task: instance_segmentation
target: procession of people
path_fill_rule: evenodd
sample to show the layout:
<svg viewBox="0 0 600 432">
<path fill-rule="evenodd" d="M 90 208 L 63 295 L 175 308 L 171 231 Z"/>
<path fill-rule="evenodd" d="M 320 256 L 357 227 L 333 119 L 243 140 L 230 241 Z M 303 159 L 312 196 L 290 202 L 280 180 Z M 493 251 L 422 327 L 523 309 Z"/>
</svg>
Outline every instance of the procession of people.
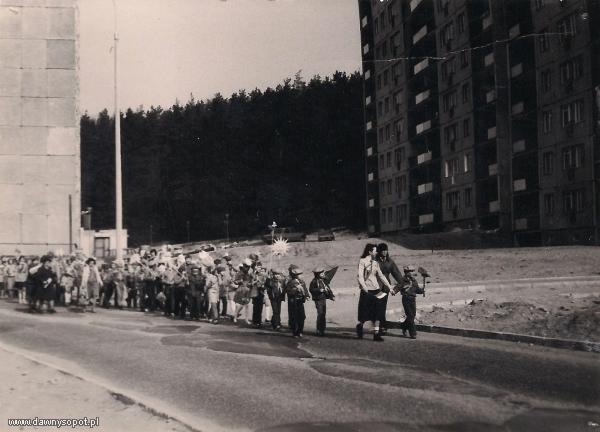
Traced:
<svg viewBox="0 0 600 432">
<path fill-rule="evenodd" d="M 276 331 L 282 331 L 281 314 L 282 303 L 287 303 L 289 329 L 295 338 L 303 338 L 306 317 L 305 306 L 312 299 L 316 312 L 316 336 L 326 336 L 327 302 L 336 300 L 330 283 L 338 267 L 327 269 L 321 266 L 314 269 L 309 284 L 305 280 L 306 274 L 297 264 L 291 264 L 286 270 L 276 267 L 265 269 L 257 253 L 251 253 L 236 266 L 227 252 L 217 259 L 202 251 L 187 254 L 175 253 L 167 248 L 138 251 L 125 260 L 100 263 L 94 258 L 78 253 L 66 256 L 49 253 L 41 257 L 2 257 L 0 261 L 0 297 L 17 299 L 18 303 L 26 305 L 31 313 L 56 313 L 56 306 L 75 306 L 86 312 L 95 313 L 97 307 L 135 310 L 143 312 L 160 312 L 170 319 L 204 320 L 215 325 L 227 319 L 236 323 L 240 321 L 257 328 L 267 325 Z M 386 243 L 375 244 L 367 243 L 359 260 L 357 277 L 359 292 L 356 332 L 358 338 L 363 338 L 365 322 L 372 322 L 374 341 L 382 342 L 387 330 L 386 310 L 389 295 L 401 294 L 406 318 L 400 325 L 404 335 L 408 332 L 411 338 L 416 338 L 415 319 L 417 294 L 424 294 L 424 286 L 419 286 L 413 266 L 404 266 L 403 275 L 389 254 Z"/>
</svg>

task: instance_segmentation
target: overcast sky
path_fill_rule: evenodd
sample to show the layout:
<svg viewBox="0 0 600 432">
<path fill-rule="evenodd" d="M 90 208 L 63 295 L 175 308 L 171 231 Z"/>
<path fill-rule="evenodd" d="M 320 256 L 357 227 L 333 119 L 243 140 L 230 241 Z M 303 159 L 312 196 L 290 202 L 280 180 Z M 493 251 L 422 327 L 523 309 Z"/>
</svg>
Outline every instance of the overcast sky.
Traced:
<svg viewBox="0 0 600 432">
<path fill-rule="evenodd" d="M 193 92 L 195 99 L 205 99 L 219 92 L 227 97 L 237 90 L 272 87 L 301 70 L 303 77 L 309 78 L 316 74 L 330 75 L 337 70 L 352 72 L 360 69 L 360 39 L 357 0 L 117 0 L 119 35 L 119 96 L 121 109 L 156 106 L 169 107 L 178 99 L 184 104 Z M 79 0 L 80 36 L 80 95 L 81 109 L 94 115 L 105 107 L 112 111 L 113 101 L 113 9 L 111 0 Z"/>
</svg>

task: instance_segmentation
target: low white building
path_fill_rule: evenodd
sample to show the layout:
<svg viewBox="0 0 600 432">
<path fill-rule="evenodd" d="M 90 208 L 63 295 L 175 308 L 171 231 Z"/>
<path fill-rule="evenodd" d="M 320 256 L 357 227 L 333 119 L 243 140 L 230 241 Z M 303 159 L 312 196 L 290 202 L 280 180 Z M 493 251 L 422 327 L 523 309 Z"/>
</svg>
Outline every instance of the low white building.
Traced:
<svg viewBox="0 0 600 432">
<path fill-rule="evenodd" d="M 80 234 L 80 248 L 85 255 L 100 258 L 112 257 L 116 256 L 117 243 L 116 238 L 116 230 L 87 230 L 81 229 Z M 120 243 L 121 249 L 125 252 L 128 246 L 128 237 L 127 230 L 123 228 Z"/>
</svg>

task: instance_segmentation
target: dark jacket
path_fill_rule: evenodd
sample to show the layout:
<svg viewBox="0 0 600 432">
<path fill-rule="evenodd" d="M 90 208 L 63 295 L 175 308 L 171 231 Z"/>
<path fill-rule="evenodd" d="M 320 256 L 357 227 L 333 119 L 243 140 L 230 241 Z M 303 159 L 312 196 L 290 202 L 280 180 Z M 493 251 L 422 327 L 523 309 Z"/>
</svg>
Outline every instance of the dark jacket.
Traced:
<svg viewBox="0 0 600 432">
<path fill-rule="evenodd" d="M 309 290 L 313 300 L 317 301 L 320 300 L 324 300 L 328 299 L 333 300 L 334 297 L 330 287 L 329 286 L 326 281 L 320 278 L 315 278 L 310 282 Z"/>
<path fill-rule="evenodd" d="M 283 299 L 284 295 L 284 284 L 285 280 L 283 276 L 276 275 L 268 277 L 265 283 L 266 290 L 268 296 L 271 301 L 279 301 Z"/>
<path fill-rule="evenodd" d="M 404 276 L 400 285 L 400 291 L 402 295 L 411 298 L 416 298 L 417 294 L 423 294 L 424 290 L 420 287 L 418 281 L 414 277 L 410 276 Z"/>
<path fill-rule="evenodd" d="M 393 282 L 391 282 L 390 273 L 396 281 L 396 283 L 400 284 L 404 277 L 398 268 L 396 264 L 392 258 L 388 256 L 384 261 L 383 257 L 379 257 L 378 260 L 379 266 L 382 272 L 387 279 L 390 284 Z M 385 290 L 385 286 L 380 282 L 380 286 L 382 290 Z"/>
<path fill-rule="evenodd" d="M 291 278 L 286 281 L 285 287 L 285 295 L 287 295 L 289 301 L 290 299 L 304 301 L 311 298 L 307 288 L 305 283 L 302 279 L 296 278 Z"/>
</svg>

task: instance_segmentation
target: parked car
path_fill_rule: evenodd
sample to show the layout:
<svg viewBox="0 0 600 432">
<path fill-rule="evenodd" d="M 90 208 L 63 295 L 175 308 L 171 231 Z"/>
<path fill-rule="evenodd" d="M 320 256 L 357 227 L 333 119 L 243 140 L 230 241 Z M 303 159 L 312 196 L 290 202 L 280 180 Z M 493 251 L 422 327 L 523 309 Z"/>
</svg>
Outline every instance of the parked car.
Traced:
<svg viewBox="0 0 600 432">
<path fill-rule="evenodd" d="M 300 242 L 306 240 L 306 234 L 288 227 L 275 228 L 273 236 L 270 229 L 262 236 L 263 241 L 267 244 L 271 244 L 272 237 L 275 240 L 281 238 L 290 242 Z"/>
<path fill-rule="evenodd" d="M 319 242 L 326 241 L 333 241 L 335 240 L 335 236 L 332 230 L 320 230 L 318 233 L 318 240 Z"/>
</svg>

